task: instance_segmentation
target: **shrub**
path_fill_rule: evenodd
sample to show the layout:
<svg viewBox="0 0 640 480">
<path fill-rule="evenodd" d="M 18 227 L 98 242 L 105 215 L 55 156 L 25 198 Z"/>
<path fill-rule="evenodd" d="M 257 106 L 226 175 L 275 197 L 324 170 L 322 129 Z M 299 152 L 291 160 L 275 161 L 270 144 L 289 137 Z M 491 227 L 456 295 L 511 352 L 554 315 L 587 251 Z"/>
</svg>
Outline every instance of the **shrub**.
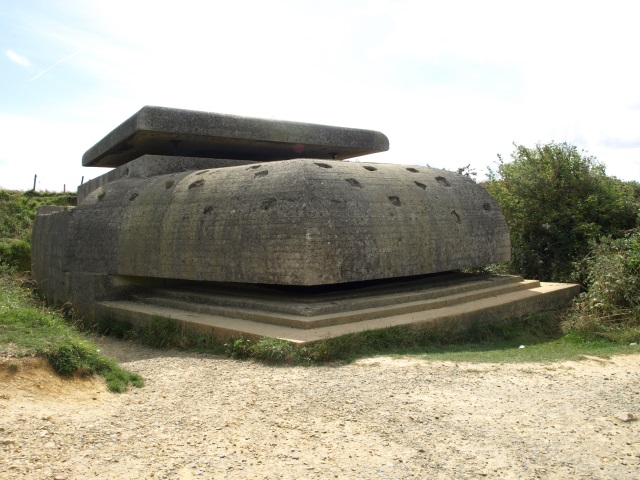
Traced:
<svg viewBox="0 0 640 480">
<path fill-rule="evenodd" d="M 640 337 L 640 264 L 640 230 L 636 229 L 621 238 L 615 239 L 602 239 L 600 243 L 594 245 L 592 251 L 579 265 L 585 277 L 588 290 L 577 298 L 564 323 L 565 331 L 602 335 L 615 339 L 637 341 Z M 621 334 L 626 338 L 618 338 Z"/>
<path fill-rule="evenodd" d="M 577 151 L 576 147 L 565 144 L 549 143 L 531 149 L 516 145 L 516 150 L 512 154 L 513 161 L 508 163 L 499 158 L 497 171 L 490 170 L 489 181 L 484 186 L 498 202 L 510 228 L 512 245 L 512 258 L 509 268 L 510 272 L 541 280 L 554 281 L 574 281 L 574 263 L 587 255 L 593 240 L 636 226 L 638 209 L 638 186 L 606 175 L 604 166 L 593 157 Z"/>
</svg>

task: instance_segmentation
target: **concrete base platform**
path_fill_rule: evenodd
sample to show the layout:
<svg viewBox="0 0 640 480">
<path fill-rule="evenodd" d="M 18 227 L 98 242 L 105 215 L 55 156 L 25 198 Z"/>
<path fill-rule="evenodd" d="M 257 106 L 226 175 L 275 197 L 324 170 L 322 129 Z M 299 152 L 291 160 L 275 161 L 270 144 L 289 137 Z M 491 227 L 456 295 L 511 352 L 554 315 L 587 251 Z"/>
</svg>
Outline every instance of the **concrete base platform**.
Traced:
<svg viewBox="0 0 640 480">
<path fill-rule="evenodd" d="M 219 339 L 272 337 L 303 344 L 356 332 L 394 327 L 464 329 L 477 322 L 500 322 L 535 312 L 556 309 L 566 305 L 579 293 L 579 286 L 570 284 L 544 283 L 513 276 L 497 276 L 449 273 L 386 283 L 352 285 L 333 290 L 287 289 L 271 287 L 184 285 L 178 288 L 150 289 L 136 295 L 129 300 L 104 301 L 97 304 L 97 314 L 140 325 L 159 317 L 174 319 L 187 328 L 211 333 Z"/>
</svg>

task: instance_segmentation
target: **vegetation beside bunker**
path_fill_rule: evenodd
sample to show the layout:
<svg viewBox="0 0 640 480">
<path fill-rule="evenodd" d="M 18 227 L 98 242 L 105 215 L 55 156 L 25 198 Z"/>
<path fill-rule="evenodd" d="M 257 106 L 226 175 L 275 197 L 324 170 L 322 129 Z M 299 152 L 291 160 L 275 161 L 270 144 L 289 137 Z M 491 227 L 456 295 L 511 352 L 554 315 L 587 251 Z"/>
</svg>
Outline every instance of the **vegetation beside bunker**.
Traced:
<svg viewBox="0 0 640 480">
<path fill-rule="evenodd" d="M 75 375 L 88 376 L 96 374 L 104 378 L 110 391 L 115 392 L 123 392 L 131 385 L 137 387 L 143 386 L 144 382 L 140 376 L 123 369 L 112 359 L 101 354 L 96 346 L 89 341 L 71 325 L 67 321 L 61 313 L 43 306 L 42 300 L 34 296 L 30 283 L 0 270 L 0 355 L 8 355 L 12 357 L 37 356 L 44 356 L 58 374 L 65 376 Z"/>
</svg>

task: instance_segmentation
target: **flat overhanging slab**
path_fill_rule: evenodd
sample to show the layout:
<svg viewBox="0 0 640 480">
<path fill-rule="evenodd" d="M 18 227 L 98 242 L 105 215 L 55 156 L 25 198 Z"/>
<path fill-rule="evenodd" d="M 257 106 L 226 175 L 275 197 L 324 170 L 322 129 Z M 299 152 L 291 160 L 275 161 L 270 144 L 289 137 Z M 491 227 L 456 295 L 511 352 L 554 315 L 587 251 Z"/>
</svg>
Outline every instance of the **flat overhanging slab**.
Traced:
<svg viewBox="0 0 640 480">
<path fill-rule="evenodd" d="M 385 135 L 376 131 L 276 120 L 265 119 L 152 106 L 145 106 L 83 154 L 82 166 L 117 167 L 146 154 L 264 161 L 300 158 L 331 159 L 341 160 L 389 150 L 389 142 Z"/>
</svg>

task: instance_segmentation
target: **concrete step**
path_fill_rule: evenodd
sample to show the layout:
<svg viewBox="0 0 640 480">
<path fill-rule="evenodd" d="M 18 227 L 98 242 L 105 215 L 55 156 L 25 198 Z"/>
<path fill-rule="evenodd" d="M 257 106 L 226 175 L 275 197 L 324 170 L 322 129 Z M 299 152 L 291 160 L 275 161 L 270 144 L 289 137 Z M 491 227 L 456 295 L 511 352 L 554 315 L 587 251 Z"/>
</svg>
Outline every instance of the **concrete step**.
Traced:
<svg viewBox="0 0 640 480">
<path fill-rule="evenodd" d="M 426 328 L 431 327 L 451 329 L 464 329 L 477 322 L 487 323 L 503 321 L 535 312 L 559 308 L 568 304 L 579 291 L 579 286 L 570 284 L 542 283 L 532 288 L 505 292 L 495 295 L 481 298 L 470 296 L 466 302 L 449 304 L 430 309 L 388 314 L 388 310 L 381 315 L 347 323 L 309 328 L 295 328 L 287 325 L 267 323 L 254 320 L 237 318 L 133 301 L 105 301 L 97 304 L 98 313 L 140 325 L 149 322 L 158 317 L 171 318 L 191 329 L 209 332 L 221 340 L 243 337 L 248 338 L 271 337 L 290 341 L 299 344 L 303 344 L 361 331 L 381 329 L 397 326 L 409 326 L 413 328 Z"/>
<path fill-rule="evenodd" d="M 350 288 L 342 288 L 311 293 L 306 290 L 284 290 L 271 287 L 257 286 L 218 285 L 212 286 L 191 285 L 180 287 L 148 290 L 136 296 L 137 300 L 144 301 L 144 297 L 157 297 L 181 300 L 190 303 L 212 305 L 219 307 L 230 307 L 236 309 L 255 309 L 282 314 L 290 314 L 300 316 L 311 316 L 364 309 L 441 298 L 458 294 L 506 285 L 520 284 L 517 288 L 533 288 L 533 283 L 522 284 L 523 280 L 520 276 L 448 273 L 431 276 L 383 283 L 358 285 Z"/>
<path fill-rule="evenodd" d="M 184 299 L 176 296 L 176 291 L 155 290 L 151 295 L 138 295 L 134 297 L 137 301 L 147 304 L 180 310 L 302 329 L 308 329 L 332 326 L 435 309 L 501 295 L 511 292 L 539 287 L 539 281 L 523 280 L 487 287 L 487 282 L 476 283 L 474 289 L 468 289 L 459 293 L 460 289 L 452 288 L 438 289 L 440 294 L 434 297 L 434 292 L 408 292 L 404 294 L 378 294 L 363 298 L 341 300 L 333 303 L 340 306 L 335 313 L 323 313 L 312 316 L 287 313 L 297 304 L 296 298 L 288 297 L 249 299 L 244 299 L 242 308 L 226 304 L 229 298 L 223 298 L 218 301 L 217 296 L 211 292 L 196 296 L 182 291 Z M 414 300 L 426 296 L 428 300 Z M 265 304 L 269 306 L 269 310 L 264 309 Z"/>
</svg>

